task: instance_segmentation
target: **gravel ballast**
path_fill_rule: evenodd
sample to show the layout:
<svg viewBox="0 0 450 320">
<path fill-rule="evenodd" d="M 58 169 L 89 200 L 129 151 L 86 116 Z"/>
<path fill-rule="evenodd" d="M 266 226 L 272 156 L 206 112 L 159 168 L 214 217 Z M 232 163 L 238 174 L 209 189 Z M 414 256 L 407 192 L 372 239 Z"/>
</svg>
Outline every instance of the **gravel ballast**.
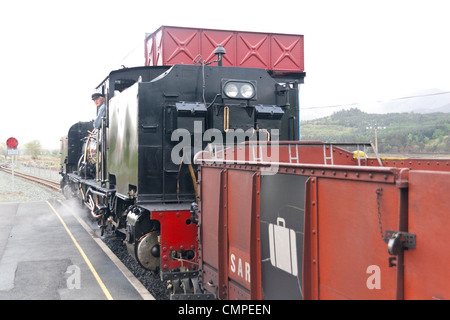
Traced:
<svg viewBox="0 0 450 320">
<path fill-rule="evenodd" d="M 35 201 L 58 200 L 63 200 L 64 198 L 62 194 L 20 178 L 14 175 L 14 187 L 12 184 L 12 175 L 4 172 L 0 171 L 0 202 L 24 202 Z"/>
</svg>

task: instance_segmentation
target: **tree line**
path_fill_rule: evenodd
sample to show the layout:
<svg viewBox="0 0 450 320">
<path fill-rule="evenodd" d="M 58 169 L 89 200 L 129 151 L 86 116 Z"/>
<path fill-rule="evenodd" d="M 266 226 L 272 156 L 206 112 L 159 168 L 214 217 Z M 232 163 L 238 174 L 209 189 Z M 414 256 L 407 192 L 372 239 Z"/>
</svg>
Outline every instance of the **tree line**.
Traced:
<svg viewBox="0 0 450 320">
<path fill-rule="evenodd" d="M 376 137 L 379 152 L 388 153 L 445 153 L 450 152 L 450 113 L 431 113 L 427 114 L 405 113 L 373 114 L 366 113 L 356 108 L 336 112 L 330 116 L 314 120 L 304 121 L 301 122 L 301 140 L 317 140 L 327 142 L 375 142 Z"/>
<path fill-rule="evenodd" d="M 56 156 L 59 154 L 59 150 L 44 150 L 39 140 L 34 140 L 24 144 L 23 147 L 20 147 L 20 154 L 28 155 L 34 160 L 35 160 L 41 155 L 49 155 Z M 0 145 L 0 155 L 6 157 L 7 155 L 7 147 L 5 142 L 1 142 Z"/>
</svg>

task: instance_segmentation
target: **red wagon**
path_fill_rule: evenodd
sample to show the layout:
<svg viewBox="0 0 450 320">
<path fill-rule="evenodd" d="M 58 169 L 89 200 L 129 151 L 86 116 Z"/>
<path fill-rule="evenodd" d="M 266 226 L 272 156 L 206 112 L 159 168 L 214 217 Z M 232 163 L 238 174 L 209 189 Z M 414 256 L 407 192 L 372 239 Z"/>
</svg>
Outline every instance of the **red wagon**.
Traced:
<svg viewBox="0 0 450 320">
<path fill-rule="evenodd" d="M 414 159 L 393 160 L 367 158 L 363 152 L 349 152 L 350 145 L 340 146 L 320 143 L 282 142 L 263 146 L 252 144 L 229 149 L 216 158 L 204 152 L 196 158 L 200 166 L 200 249 L 203 287 L 221 299 L 450 299 L 450 275 L 447 270 L 450 260 L 450 236 L 448 232 L 450 199 L 445 195 L 450 186 L 450 160 Z M 275 154 L 279 157 L 277 163 L 270 158 Z"/>
</svg>

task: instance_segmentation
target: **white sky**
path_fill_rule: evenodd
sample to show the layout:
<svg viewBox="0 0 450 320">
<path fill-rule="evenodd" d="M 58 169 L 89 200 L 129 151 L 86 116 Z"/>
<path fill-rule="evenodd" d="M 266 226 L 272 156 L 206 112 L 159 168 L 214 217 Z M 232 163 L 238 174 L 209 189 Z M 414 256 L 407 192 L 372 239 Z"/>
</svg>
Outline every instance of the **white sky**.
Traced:
<svg viewBox="0 0 450 320">
<path fill-rule="evenodd" d="M 129 67 L 144 64 L 144 35 L 154 31 L 162 25 L 263 32 L 303 34 L 305 38 L 305 83 L 301 87 L 301 105 L 305 108 L 302 118 L 315 111 L 309 108 L 357 102 L 368 102 L 405 96 L 417 91 L 434 88 L 450 92 L 450 20 L 448 16 L 450 4 L 448 0 L 381 0 L 375 1 L 353 0 L 287 0 L 274 2 L 247 0 L 206 1 L 202 0 L 188 1 L 93 0 L 89 1 L 16 0 L 0 3 L 0 10 L 0 142 L 12 136 L 16 137 L 21 145 L 37 138 L 45 148 L 59 148 L 59 140 L 74 122 L 92 120 L 95 115 L 95 108 L 90 98 L 95 88 L 110 72 L 124 64 Z M 337 109 L 319 109 L 331 113 Z"/>
</svg>

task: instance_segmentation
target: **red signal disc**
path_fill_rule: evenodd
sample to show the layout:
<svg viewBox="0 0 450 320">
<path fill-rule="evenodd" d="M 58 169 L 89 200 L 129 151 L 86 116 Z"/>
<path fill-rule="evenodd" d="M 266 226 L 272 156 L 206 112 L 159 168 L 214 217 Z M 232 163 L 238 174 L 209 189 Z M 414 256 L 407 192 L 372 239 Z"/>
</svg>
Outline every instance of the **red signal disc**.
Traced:
<svg viewBox="0 0 450 320">
<path fill-rule="evenodd" d="M 18 144 L 18 142 L 16 138 L 11 137 L 11 138 L 8 139 L 6 143 L 8 148 L 15 149 L 17 148 Z"/>
</svg>

